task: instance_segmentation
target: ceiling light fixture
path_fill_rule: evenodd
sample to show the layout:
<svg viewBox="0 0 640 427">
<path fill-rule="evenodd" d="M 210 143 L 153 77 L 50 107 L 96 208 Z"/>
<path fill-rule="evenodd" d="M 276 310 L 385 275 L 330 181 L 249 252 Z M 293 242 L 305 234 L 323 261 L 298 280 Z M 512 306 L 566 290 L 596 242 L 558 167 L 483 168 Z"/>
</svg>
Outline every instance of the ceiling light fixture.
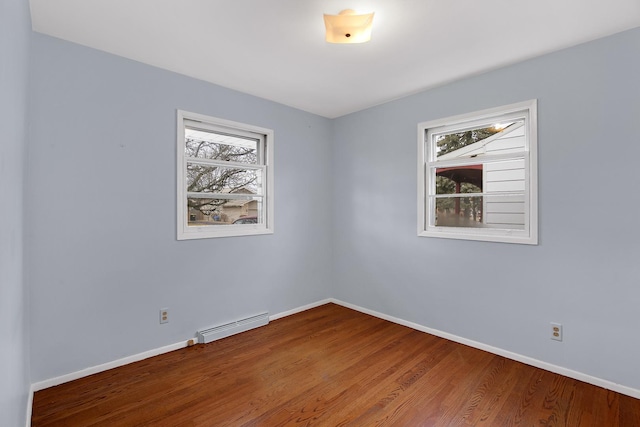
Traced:
<svg viewBox="0 0 640 427">
<path fill-rule="evenodd" d="M 371 38 L 372 24 L 374 13 L 364 14 L 357 15 L 354 10 L 349 9 L 341 11 L 338 15 L 330 15 L 324 14 L 324 19 L 326 30 L 326 41 L 330 43 L 361 43 L 368 42 Z"/>
</svg>

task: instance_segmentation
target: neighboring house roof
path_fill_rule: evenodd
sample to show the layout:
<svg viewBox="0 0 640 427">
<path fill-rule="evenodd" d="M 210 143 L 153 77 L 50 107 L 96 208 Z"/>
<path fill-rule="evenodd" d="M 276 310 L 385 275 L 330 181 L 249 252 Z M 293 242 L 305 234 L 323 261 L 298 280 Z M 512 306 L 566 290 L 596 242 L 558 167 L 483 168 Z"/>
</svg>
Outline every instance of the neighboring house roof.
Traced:
<svg viewBox="0 0 640 427">
<path fill-rule="evenodd" d="M 256 200 L 237 199 L 233 199 L 235 200 L 231 200 L 223 205 L 225 207 L 241 207 L 251 202 L 255 201 Z"/>
<path fill-rule="evenodd" d="M 232 191 L 228 191 L 229 193 L 236 194 L 257 194 L 249 188 L 245 186 L 240 188 L 239 188 Z"/>
<path fill-rule="evenodd" d="M 241 207 L 251 202 L 256 201 L 252 199 L 233 199 L 222 205 L 225 207 Z M 251 195 L 256 194 L 255 192 L 246 187 L 242 187 L 231 191 L 227 190 L 226 192 L 233 194 L 246 194 Z"/>
<path fill-rule="evenodd" d="M 525 125 L 523 121 L 513 123 L 505 128 L 501 131 L 489 137 L 469 145 L 448 153 L 438 156 L 438 161 L 448 160 L 463 157 L 470 157 L 476 155 L 485 154 L 486 148 L 487 145 L 497 140 L 502 138 Z"/>
<path fill-rule="evenodd" d="M 460 166 L 445 168 L 436 168 L 436 175 L 448 178 L 457 183 L 464 183 L 464 182 L 472 184 L 482 189 L 483 187 L 483 168 L 482 164 L 474 165 Z"/>
</svg>

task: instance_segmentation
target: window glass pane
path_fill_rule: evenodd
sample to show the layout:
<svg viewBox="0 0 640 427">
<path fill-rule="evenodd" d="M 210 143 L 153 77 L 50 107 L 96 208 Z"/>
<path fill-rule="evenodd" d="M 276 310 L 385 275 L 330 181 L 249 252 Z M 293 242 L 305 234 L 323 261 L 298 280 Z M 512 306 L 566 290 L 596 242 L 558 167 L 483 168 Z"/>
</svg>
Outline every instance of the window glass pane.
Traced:
<svg viewBox="0 0 640 427">
<path fill-rule="evenodd" d="M 493 228 L 523 230 L 525 222 L 525 200 L 524 193 L 519 194 L 473 196 L 454 195 L 435 198 L 435 207 L 436 211 L 435 226 L 456 227 Z"/>
<path fill-rule="evenodd" d="M 525 219 L 525 198 L 524 193 L 512 195 L 493 195 L 485 197 L 485 216 L 484 221 L 487 226 L 495 228 L 518 229 L 524 229 Z"/>
<path fill-rule="evenodd" d="M 454 197 L 447 197 L 437 198 L 435 203 L 436 209 L 435 226 L 459 227 L 483 227 L 482 212 L 483 196 L 469 197 Z"/>
<path fill-rule="evenodd" d="M 261 171 L 222 167 L 187 163 L 187 192 L 212 193 L 233 193 L 262 194 L 261 175 Z"/>
<path fill-rule="evenodd" d="M 435 194 L 480 193 L 523 192 L 526 186 L 525 169 L 525 158 L 487 162 L 486 163 L 439 168 L 435 168 Z M 430 172 L 434 174 L 434 168 Z"/>
<path fill-rule="evenodd" d="M 186 127 L 185 130 L 185 156 L 191 157 L 224 161 L 229 161 L 256 164 L 258 163 L 258 139 L 244 138 L 239 136 L 200 130 Z"/>
<path fill-rule="evenodd" d="M 524 120 L 502 123 L 498 123 L 483 127 L 449 133 L 435 134 L 433 138 L 437 160 L 448 160 L 473 157 L 521 152 L 525 150 L 525 133 Z"/>
<path fill-rule="evenodd" d="M 187 221 L 189 226 L 211 226 L 209 225 L 232 226 L 262 223 L 262 197 L 248 197 L 243 199 L 213 199 L 191 198 L 187 198 L 188 210 L 188 216 Z"/>
<path fill-rule="evenodd" d="M 485 163 L 484 167 L 485 173 L 485 180 L 484 191 L 488 193 L 524 191 L 526 186 L 525 158 L 498 162 Z"/>
</svg>

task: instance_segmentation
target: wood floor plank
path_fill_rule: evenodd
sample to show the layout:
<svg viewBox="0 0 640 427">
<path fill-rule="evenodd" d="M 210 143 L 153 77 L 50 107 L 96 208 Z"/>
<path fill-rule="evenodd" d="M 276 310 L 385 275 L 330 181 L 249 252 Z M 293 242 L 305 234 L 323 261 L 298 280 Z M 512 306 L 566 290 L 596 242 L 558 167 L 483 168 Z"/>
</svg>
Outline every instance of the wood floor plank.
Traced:
<svg viewBox="0 0 640 427">
<path fill-rule="evenodd" d="M 32 426 L 165 426 L 169 427 L 234 426 L 466 426 L 550 426 L 640 427 L 640 400 L 629 397 L 401 326 L 333 304 L 328 304 L 274 321 L 269 325 L 205 345 L 199 345 L 175 351 L 34 393 Z"/>
</svg>

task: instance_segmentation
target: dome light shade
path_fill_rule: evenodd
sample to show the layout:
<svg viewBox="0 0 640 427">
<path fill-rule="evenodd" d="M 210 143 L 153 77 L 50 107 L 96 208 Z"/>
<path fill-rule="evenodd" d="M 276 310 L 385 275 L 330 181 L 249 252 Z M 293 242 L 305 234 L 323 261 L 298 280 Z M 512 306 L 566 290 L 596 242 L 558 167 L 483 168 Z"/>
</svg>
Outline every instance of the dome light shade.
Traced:
<svg viewBox="0 0 640 427">
<path fill-rule="evenodd" d="M 330 15 L 324 14 L 324 19 L 326 30 L 326 41 L 330 43 L 361 43 L 368 42 L 371 38 L 372 24 L 374 13 L 364 14 L 359 15 L 351 9 L 340 11 L 339 15 Z"/>
</svg>

